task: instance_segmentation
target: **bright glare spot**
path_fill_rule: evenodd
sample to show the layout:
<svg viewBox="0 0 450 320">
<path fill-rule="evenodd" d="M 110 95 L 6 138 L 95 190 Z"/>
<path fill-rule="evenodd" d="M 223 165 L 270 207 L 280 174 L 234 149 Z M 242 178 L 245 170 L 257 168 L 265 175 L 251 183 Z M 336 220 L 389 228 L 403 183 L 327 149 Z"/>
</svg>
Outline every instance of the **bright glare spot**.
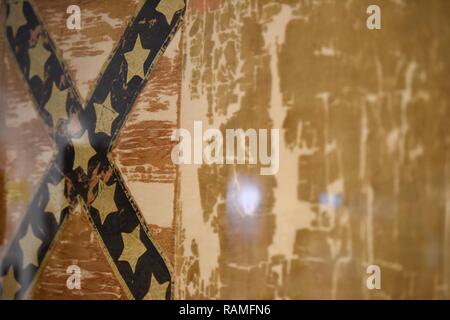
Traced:
<svg viewBox="0 0 450 320">
<path fill-rule="evenodd" d="M 260 196 L 259 191 L 257 187 L 253 185 L 243 185 L 245 186 L 241 186 L 241 189 L 239 195 L 239 201 L 242 207 L 244 212 L 246 215 L 250 215 L 254 214 L 255 211 L 259 205 L 260 201 Z"/>
</svg>

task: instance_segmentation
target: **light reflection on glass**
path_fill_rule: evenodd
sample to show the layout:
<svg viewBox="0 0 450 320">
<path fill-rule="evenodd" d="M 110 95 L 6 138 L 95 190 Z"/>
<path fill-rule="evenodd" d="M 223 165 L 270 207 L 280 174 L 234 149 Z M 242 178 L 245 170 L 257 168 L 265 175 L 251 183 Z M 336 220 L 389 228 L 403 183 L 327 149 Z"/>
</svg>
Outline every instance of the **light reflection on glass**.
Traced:
<svg viewBox="0 0 450 320">
<path fill-rule="evenodd" d="M 243 216 L 251 216 L 255 214 L 261 203 L 261 199 L 259 187 L 256 183 L 245 177 L 236 177 L 229 181 L 227 193 L 227 206 L 229 212 L 233 211 L 237 211 Z M 230 210 L 231 208 L 236 210 Z"/>
</svg>

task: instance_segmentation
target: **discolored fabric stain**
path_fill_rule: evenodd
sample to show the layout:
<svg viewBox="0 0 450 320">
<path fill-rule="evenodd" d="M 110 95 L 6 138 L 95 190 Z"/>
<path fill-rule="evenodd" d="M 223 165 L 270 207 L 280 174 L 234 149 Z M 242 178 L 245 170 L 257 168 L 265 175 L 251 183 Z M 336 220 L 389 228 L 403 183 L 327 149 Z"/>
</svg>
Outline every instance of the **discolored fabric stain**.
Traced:
<svg viewBox="0 0 450 320">
<path fill-rule="evenodd" d="M 206 8 L 203 1 L 189 1 L 186 19 L 185 57 L 181 112 L 181 127 L 189 129 L 193 120 L 201 120 L 216 128 L 280 128 L 282 133 L 280 144 L 280 171 L 272 178 L 259 177 L 255 168 L 221 166 L 181 167 L 180 204 L 181 217 L 178 252 L 179 298 L 319 298 L 448 298 L 450 264 L 448 235 L 449 229 L 449 143 L 450 100 L 448 84 L 450 30 L 445 22 L 450 8 L 445 1 L 428 2 L 364 1 L 223 1 L 217 6 Z M 257 212 L 246 218 L 235 214 L 240 201 L 230 199 L 230 178 L 242 187 L 246 181 L 257 186 L 264 195 Z M 382 290 L 369 291 L 365 285 L 367 265 L 379 264 L 385 278 Z M 383 11 L 382 30 L 371 32 L 366 27 L 366 7 L 374 3 L 379 4 Z M 193 196 L 198 189 L 201 198 Z"/>
<path fill-rule="evenodd" d="M 273 189 L 275 182 L 273 177 L 261 177 L 257 166 L 181 166 L 181 226 L 184 245 L 180 246 L 179 259 L 180 284 L 178 293 L 180 298 L 241 298 L 270 299 L 275 297 L 274 286 L 268 281 L 260 281 L 267 271 L 268 250 L 275 229 L 273 209 L 274 201 Z M 185 79 L 187 83 L 182 97 L 181 118 L 181 127 L 190 129 L 192 120 L 203 120 L 211 126 L 223 130 L 233 128 L 255 128 L 266 129 L 272 127 L 269 116 L 270 98 L 270 70 L 265 67 L 269 57 L 261 54 L 263 50 L 262 27 L 249 17 L 239 21 L 239 15 L 249 12 L 232 2 L 222 3 L 219 9 L 202 11 L 189 7 L 186 25 L 188 35 L 186 52 Z M 254 186 L 259 190 L 261 200 L 254 212 L 242 215 L 242 208 L 237 196 L 245 188 Z M 198 180 L 199 199 L 186 188 L 196 176 Z M 197 227 L 199 223 L 205 224 L 207 234 Z M 193 208 L 190 201 L 198 201 L 198 209 Z M 203 243 L 205 238 L 215 245 Z M 244 11 L 238 13 L 238 7 Z M 239 53 L 237 45 L 241 45 Z M 193 214 L 200 217 L 194 219 Z"/>
<path fill-rule="evenodd" d="M 446 128 L 450 118 L 449 91 L 440 84 L 447 78 L 450 28 L 442 29 L 449 7 L 446 2 L 437 2 L 430 6 L 423 2 L 399 4 L 391 1 L 380 1 L 383 11 L 383 28 L 377 33 L 368 32 L 363 20 L 356 24 L 350 17 L 356 12 L 362 12 L 370 3 L 363 1 L 346 6 L 325 2 L 315 7 L 300 7 L 309 20 L 294 20 L 287 25 L 286 40 L 280 51 L 280 82 L 283 101 L 288 110 L 284 125 L 286 142 L 295 149 L 304 146 L 313 151 L 310 155 L 299 157 L 298 199 L 311 202 L 312 207 L 318 205 L 317 218 L 324 214 L 335 221 L 323 242 L 331 253 L 326 255 L 331 259 L 326 272 L 331 277 L 329 296 L 335 298 L 356 297 L 389 298 L 435 298 L 448 296 L 448 250 L 444 235 L 449 230 L 444 221 L 448 215 L 446 185 L 448 178 L 448 132 Z M 364 265 L 378 264 L 389 277 L 389 282 L 381 292 L 371 293 L 363 287 L 359 288 L 354 283 L 365 283 Z M 342 194 L 343 206 L 332 215 L 320 208 L 319 194 L 323 191 Z M 299 32 L 307 32 L 314 41 L 298 41 Z M 313 230 L 322 225 L 320 217 Z M 288 80 L 297 78 L 297 86 Z M 332 246 L 341 249 L 333 254 Z M 413 20 L 414 28 L 406 27 Z M 324 21 L 323 15 L 333 17 Z M 303 63 L 291 63 L 300 59 Z"/>
</svg>

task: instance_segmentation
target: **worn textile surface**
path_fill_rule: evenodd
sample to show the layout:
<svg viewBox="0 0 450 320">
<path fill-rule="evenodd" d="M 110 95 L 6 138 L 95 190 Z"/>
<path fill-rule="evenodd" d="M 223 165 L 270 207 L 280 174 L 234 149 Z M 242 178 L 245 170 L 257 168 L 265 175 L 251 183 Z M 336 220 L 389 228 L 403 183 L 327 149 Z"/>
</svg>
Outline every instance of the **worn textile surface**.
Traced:
<svg viewBox="0 0 450 320">
<path fill-rule="evenodd" d="M 450 298 L 450 2 L 443 0 L 428 1 L 368 0 L 186 0 L 165 0 L 129 1 L 79 0 L 83 12 L 80 32 L 64 29 L 70 0 L 8 1 L 1 3 L 1 48 L 0 205 L 1 273 L 0 292 L 3 298 L 104 299 L 205 299 L 236 298 L 265 299 L 385 299 Z M 201 119 L 205 128 L 280 129 L 280 169 L 274 176 L 260 176 L 260 165 L 173 165 L 170 157 L 172 129 L 179 127 L 193 131 L 193 122 Z M 367 5 L 378 4 L 382 11 L 382 30 L 366 29 Z M 66 290 L 67 266 L 74 263 L 82 268 L 81 290 Z M 366 267 L 376 263 L 382 270 L 382 290 L 368 290 Z M 246 188 L 257 191 L 260 200 L 250 214 L 243 209 L 239 194 Z"/>
</svg>

